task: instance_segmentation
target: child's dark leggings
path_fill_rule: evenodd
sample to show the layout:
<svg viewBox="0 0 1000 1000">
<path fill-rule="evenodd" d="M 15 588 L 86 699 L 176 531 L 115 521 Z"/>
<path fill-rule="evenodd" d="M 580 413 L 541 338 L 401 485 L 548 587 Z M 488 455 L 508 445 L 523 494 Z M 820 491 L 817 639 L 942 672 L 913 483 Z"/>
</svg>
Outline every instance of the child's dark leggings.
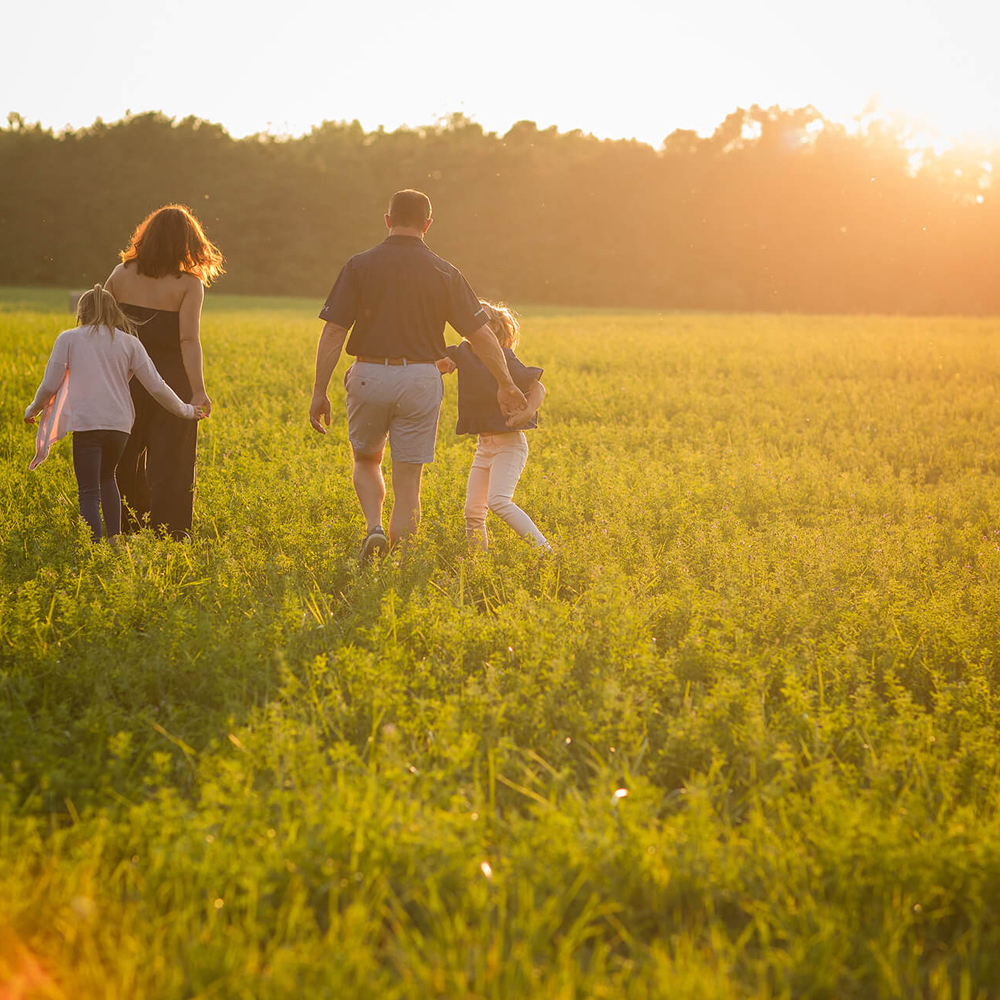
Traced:
<svg viewBox="0 0 1000 1000">
<path fill-rule="evenodd" d="M 109 430 L 74 431 L 72 440 L 74 469 L 78 485 L 80 513 L 91 529 L 93 541 L 99 541 L 102 536 L 101 512 L 102 508 L 108 537 L 119 534 L 121 527 L 121 511 L 119 491 L 115 478 L 115 469 L 124 451 L 129 435 L 125 432 Z"/>
</svg>

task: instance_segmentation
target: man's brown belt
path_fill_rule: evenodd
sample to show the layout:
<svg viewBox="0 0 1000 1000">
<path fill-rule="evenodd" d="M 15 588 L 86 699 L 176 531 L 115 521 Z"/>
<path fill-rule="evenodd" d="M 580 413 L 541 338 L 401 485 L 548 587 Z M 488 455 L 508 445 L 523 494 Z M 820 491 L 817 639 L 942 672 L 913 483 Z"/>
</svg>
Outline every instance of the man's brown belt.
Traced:
<svg viewBox="0 0 1000 1000">
<path fill-rule="evenodd" d="M 357 355 L 356 360 L 360 362 L 374 364 L 398 366 L 412 364 L 425 363 L 427 362 L 420 362 L 404 357 L 391 357 L 373 356 Z"/>
</svg>

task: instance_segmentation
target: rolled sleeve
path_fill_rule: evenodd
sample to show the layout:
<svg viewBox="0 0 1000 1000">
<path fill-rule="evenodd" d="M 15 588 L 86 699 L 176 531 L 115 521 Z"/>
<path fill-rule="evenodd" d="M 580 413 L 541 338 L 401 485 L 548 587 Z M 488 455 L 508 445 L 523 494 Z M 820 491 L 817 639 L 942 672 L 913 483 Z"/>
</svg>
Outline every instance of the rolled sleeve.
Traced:
<svg viewBox="0 0 1000 1000">
<path fill-rule="evenodd" d="M 319 314 L 319 319 L 337 324 L 345 329 L 350 329 L 357 317 L 358 309 L 358 284 L 351 260 L 342 269 Z"/>
<path fill-rule="evenodd" d="M 539 380 L 544 372 L 543 368 L 525 365 L 508 349 L 505 353 L 511 378 L 519 389 L 524 393 L 534 382 Z"/>
</svg>

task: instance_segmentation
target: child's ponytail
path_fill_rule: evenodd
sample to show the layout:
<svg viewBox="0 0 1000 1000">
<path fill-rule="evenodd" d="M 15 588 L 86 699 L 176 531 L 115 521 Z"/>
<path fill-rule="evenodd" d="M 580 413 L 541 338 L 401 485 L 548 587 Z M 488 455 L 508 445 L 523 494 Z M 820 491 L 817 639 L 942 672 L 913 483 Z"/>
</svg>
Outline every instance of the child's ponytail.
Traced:
<svg viewBox="0 0 1000 1000">
<path fill-rule="evenodd" d="M 132 335 L 136 335 L 137 331 L 135 323 L 124 314 L 113 295 L 97 283 L 93 288 L 82 295 L 77 306 L 77 322 L 79 326 L 92 326 L 96 329 L 106 326 L 113 338 L 116 328 Z"/>
</svg>

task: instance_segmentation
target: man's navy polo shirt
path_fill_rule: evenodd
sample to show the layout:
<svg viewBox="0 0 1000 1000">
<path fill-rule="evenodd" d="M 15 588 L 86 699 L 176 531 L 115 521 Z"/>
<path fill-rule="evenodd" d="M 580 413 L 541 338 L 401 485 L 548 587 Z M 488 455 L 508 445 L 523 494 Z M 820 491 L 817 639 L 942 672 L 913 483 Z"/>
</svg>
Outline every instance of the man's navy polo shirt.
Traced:
<svg viewBox="0 0 1000 1000">
<path fill-rule="evenodd" d="M 459 270 L 431 251 L 419 236 L 391 235 L 376 247 L 352 257 L 342 269 L 320 313 L 320 318 L 352 330 L 345 349 L 349 355 L 404 357 L 413 362 L 433 362 L 445 355 L 444 327 L 447 322 L 463 337 L 473 333 L 485 324 L 488 318 L 475 293 Z"/>
<path fill-rule="evenodd" d="M 465 342 L 458 345 L 446 348 L 447 355 L 458 367 L 458 417 L 455 434 L 491 434 L 508 433 L 512 431 L 501 411 L 497 398 L 498 384 L 486 366 L 478 357 L 469 343 Z M 510 348 L 503 348 L 510 375 L 515 384 L 525 394 L 534 382 L 542 377 L 543 368 L 525 366 Z M 518 430 L 537 427 L 537 414 L 529 422 Z"/>
</svg>

